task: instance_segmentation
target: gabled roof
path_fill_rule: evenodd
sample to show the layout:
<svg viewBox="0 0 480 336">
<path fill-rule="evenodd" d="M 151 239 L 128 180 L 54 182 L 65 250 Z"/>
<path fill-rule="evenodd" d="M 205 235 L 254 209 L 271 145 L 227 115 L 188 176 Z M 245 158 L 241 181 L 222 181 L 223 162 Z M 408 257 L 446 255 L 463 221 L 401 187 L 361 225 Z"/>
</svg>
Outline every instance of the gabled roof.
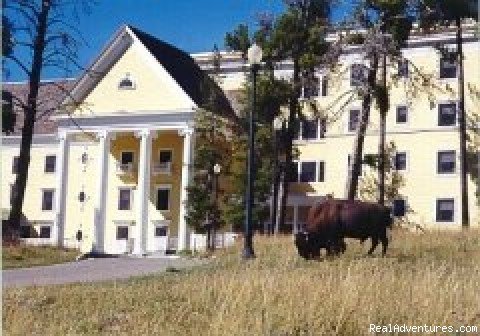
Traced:
<svg viewBox="0 0 480 336">
<path fill-rule="evenodd" d="M 66 78 L 68 79 L 57 79 L 41 81 L 39 88 L 37 103 L 37 108 L 36 121 L 34 125 L 34 134 L 52 134 L 56 132 L 57 128 L 57 123 L 52 116 L 57 115 L 62 111 L 57 110 L 67 93 L 74 84 L 74 79 Z M 2 91 L 7 91 L 23 103 L 26 103 L 28 94 L 28 82 L 7 82 L 2 84 Z M 17 104 L 13 104 L 13 111 L 16 116 L 14 131 L 9 135 L 21 135 L 24 121 L 24 110 Z"/>
<path fill-rule="evenodd" d="M 170 74 L 197 105 L 199 107 L 204 107 L 209 104 L 209 95 L 214 95 L 216 100 L 215 104 L 220 108 L 222 113 L 235 115 L 228 100 L 218 85 L 199 66 L 189 54 L 134 27 L 128 26 L 131 30 L 157 60 Z"/>
<path fill-rule="evenodd" d="M 213 96 L 214 104 L 217 108 L 215 112 L 229 118 L 237 118 L 228 100 L 219 86 L 199 66 L 189 54 L 134 27 L 126 25 L 120 28 L 88 69 L 79 79 L 72 90 L 72 96 L 78 102 L 82 101 L 102 78 L 99 74 L 105 74 L 122 55 L 135 38 L 143 45 L 198 107 L 206 107 L 210 104 Z"/>
</svg>

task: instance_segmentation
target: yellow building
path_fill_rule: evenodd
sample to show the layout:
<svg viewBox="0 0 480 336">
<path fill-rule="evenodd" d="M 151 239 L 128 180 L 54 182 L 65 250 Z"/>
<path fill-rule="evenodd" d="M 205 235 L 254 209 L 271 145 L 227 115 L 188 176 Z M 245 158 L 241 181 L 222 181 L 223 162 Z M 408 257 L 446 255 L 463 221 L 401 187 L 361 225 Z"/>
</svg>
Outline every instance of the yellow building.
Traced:
<svg viewBox="0 0 480 336">
<path fill-rule="evenodd" d="M 78 247 L 83 251 L 144 254 L 169 249 L 182 250 L 190 247 L 190 234 L 184 219 L 187 196 L 186 189 L 192 174 L 194 127 L 193 123 L 195 111 L 202 103 L 202 86 L 207 82 L 217 88 L 206 75 L 212 68 L 212 54 L 206 53 L 189 55 L 133 27 L 125 26 L 119 29 L 89 68 L 78 80 L 64 82 L 70 93 L 63 97 L 64 106 L 70 106 L 45 119 L 34 137 L 31 162 L 24 207 L 24 232 L 28 242 L 55 244 Z M 412 37 L 403 54 L 423 71 L 434 75 L 439 86 L 450 89 L 435 93 L 435 102 L 430 102 L 425 94 L 410 95 L 406 89 L 408 74 L 391 91 L 391 107 L 387 123 L 387 141 L 394 141 L 397 147 L 396 166 L 405 173 L 406 185 L 401 191 L 404 200 L 398 200 L 396 206 L 407 206 L 414 211 L 411 218 L 421 225 L 439 228 L 460 228 L 460 210 L 459 141 L 457 121 L 457 68 L 443 61 L 433 47 L 434 42 L 454 43 L 454 34 L 450 32 L 434 35 Z M 319 197 L 331 192 L 337 197 L 344 197 L 349 155 L 352 149 L 360 101 L 352 101 L 338 119 L 325 126 L 314 118 L 305 122 L 295 143 L 299 150 L 297 182 L 293 182 L 292 192 L 289 198 L 289 221 L 295 231 L 303 221 L 306 207 Z M 318 71 L 319 89 L 309 93 L 316 96 L 319 106 L 327 106 L 355 84 L 354 65 L 362 62 L 354 48 L 342 59 L 346 71 L 339 75 Z M 1 162 L 2 184 L 1 204 L 4 211 L 9 209 L 20 139 L 18 135 L 2 136 Z M 221 85 L 227 96 L 233 97 L 240 90 L 248 69 L 238 53 L 222 53 Z M 466 83 L 480 88 L 480 43 L 468 32 L 464 44 Z M 373 111 L 363 153 L 376 153 L 378 141 L 378 113 Z M 471 224 L 479 223 L 479 208 L 475 198 L 476 185 L 469 178 L 469 193 Z M 469 113 L 479 113 L 479 100 L 467 92 L 467 109 Z M 287 60 L 278 68 L 277 75 L 283 77 L 291 76 L 291 64 Z M 224 96 L 225 115 L 234 117 L 230 104 Z M 16 90 L 19 85 L 6 83 L 4 89 Z"/>
</svg>

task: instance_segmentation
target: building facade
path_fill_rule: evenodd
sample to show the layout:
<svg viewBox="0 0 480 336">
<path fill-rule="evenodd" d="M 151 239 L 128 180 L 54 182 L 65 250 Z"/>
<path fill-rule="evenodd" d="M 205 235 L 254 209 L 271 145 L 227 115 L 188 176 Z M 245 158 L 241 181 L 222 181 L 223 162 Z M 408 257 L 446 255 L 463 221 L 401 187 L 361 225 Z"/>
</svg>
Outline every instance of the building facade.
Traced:
<svg viewBox="0 0 480 336">
<path fill-rule="evenodd" d="M 68 82 L 68 94 L 62 94 L 62 108 L 46 118 L 49 128 L 35 130 L 30 169 L 25 199 L 22 235 L 31 243 L 54 244 L 77 247 L 86 252 L 142 254 L 170 249 L 181 250 L 189 248 L 190 234 L 185 221 L 186 188 L 192 176 L 192 164 L 194 157 L 194 118 L 196 109 L 202 105 L 202 86 L 207 82 L 215 89 L 220 89 L 207 75 L 212 69 L 212 54 L 206 53 L 189 55 L 133 27 L 125 26 L 119 29 L 89 68 L 78 80 Z M 458 69 L 441 58 L 433 46 L 438 42 L 454 44 L 454 33 L 445 32 L 437 35 L 423 36 L 413 35 L 403 54 L 424 73 L 433 76 L 440 89 L 430 95 L 411 84 L 413 73 L 404 67 L 397 81 L 391 80 L 391 107 L 387 119 L 387 142 L 393 141 L 396 147 L 395 166 L 404 176 L 406 184 L 394 206 L 411 209 L 410 219 L 422 226 L 437 228 L 461 228 L 457 81 Z M 302 123 L 295 143 L 299 153 L 296 163 L 298 173 L 293 182 L 288 202 L 288 231 L 297 230 L 305 219 L 307 207 L 317 199 L 327 194 L 344 198 L 349 160 L 362 102 L 353 100 L 336 113 L 337 117 L 324 120 L 313 116 Z M 332 106 L 342 93 L 358 85 L 356 68 L 362 64 L 362 57 L 353 49 L 340 60 L 345 70 L 334 74 L 317 70 L 318 87 L 303 92 L 305 96 L 314 97 L 319 107 Z M 248 68 L 238 53 L 222 53 L 221 71 L 219 84 L 224 93 L 224 116 L 236 118 L 232 108 L 245 80 Z M 466 107 L 470 116 L 480 115 L 480 102 L 475 90 L 480 88 L 480 44 L 471 32 L 466 32 L 464 47 L 467 90 Z M 3 213 L 8 213 L 17 166 L 20 137 L 16 134 L 2 137 L 2 190 L 1 201 Z M 375 154 L 378 146 L 378 113 L 373 109 L 365 143 L 364 154 Z M 478 225 L 480 217 L 476 194 L 478 185 L 468 178 L 471 225 Z M 287 61 L 279 65 L 276 76 L 288 78 L 291 74 L 291 64 Z M 478 150 L 478 137 L 473 134 L 471 148 Z M 15 84 L 5 84 L 4 88 L 15 90 Z"/>
</svg>

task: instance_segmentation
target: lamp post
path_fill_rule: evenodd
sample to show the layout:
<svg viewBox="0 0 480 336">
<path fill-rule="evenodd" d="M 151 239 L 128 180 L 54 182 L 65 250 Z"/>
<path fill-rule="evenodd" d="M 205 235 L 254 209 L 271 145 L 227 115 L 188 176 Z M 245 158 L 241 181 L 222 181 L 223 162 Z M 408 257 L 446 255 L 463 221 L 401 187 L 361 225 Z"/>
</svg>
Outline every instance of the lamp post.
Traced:
<svg viewBox="0 0 480 336">
<path fill-rule="evenodd" d="M 280 138 L 279 134 L 284 126 L 284 119 L 280 116 L 276 116 L 273 122 L 274 153 L 273 172 L 273 180 L 271 204 L 271 220 L 269 225 L 267 225 L 266 231 L 269 235 L 274 233 L 277 221 L 278 200 L 279 174 L 279 152 L 278 148 L 280 144 L 279 138 Z"/>
<path fill-rule="evenodd" d="M 213 183 L 212 190 L 213 204 L 215 209 L 217 209 L 218 205 L 218 181 L 219 175 L 221 171 L 221 165 L 217 163 L 213 166 L 213 178 L 212 185 Z M 213 216 L 211 223 L 212 227 L 211 242 L 211 246 L 212 250 L 215 250 L 216 244 L 216 229 L 218 221 L 218 213 L 214 213 Z"/>
<path fill-rule="evenodd" d="M 248 50 L 247 54 L 249 63 L 251 67 L 252 77 L 252 108 L 249 117 L 249 134 L 248 149 L 247 172 L 247 180 L 246 197 L 245 201 L 246 205 L 244 241 L 244 249 L 241 256 L 245 259 L 250 259 L 255 257 L 253 247 L 252 215 L 253 201 L 253 196 L 254 170 L 254 115 L 256 107 L 256 78 L 262 57 L 262 50 L 257 44 L 253 44 Z"/>
</svg>

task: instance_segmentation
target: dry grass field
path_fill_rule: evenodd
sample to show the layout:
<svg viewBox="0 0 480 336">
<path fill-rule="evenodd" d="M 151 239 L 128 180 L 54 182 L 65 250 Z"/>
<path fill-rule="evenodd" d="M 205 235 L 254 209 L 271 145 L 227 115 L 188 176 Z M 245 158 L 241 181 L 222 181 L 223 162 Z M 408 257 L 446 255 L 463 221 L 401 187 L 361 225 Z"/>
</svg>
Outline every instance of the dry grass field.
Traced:
<svg viewBox="0 0 480 336">
<path fill-rule="evenodd" d="M 117 282 L 39 287 L 5 290 L 3 294 L 3 327 L 6 335 L 279 335 L 367 335 L 369 324 L 446 325 L 480 325 L 480 231 L 469 232 L 413 234 L 394 232 L 392 245 L 386 258 L 379 257 L 380 247 L 374 257 L 365 257 L 367 247 L 349 240 L 346 254 L 338 258 L 315 261 L 304 261 L 297 256 L 291 237 L 263 238 L 258 236 L 255 242 L 256 259 L 245 263 L 239 259 L 240 245 L 226 251 L 218 252 L 213 262 L 208 265 L 186 271 L 171 270 L 164 274 Z"/>
<path fill-rule="evenodd" d="M 40 266 L 56 264 L 74 260 L 80 254 L 78 250 L 68 249 L 61 249 L 50 246 L 27 246 L 23 244 L 8 246 L 2 246 L 2 269 L 7 269 Z"/>
</svg>

